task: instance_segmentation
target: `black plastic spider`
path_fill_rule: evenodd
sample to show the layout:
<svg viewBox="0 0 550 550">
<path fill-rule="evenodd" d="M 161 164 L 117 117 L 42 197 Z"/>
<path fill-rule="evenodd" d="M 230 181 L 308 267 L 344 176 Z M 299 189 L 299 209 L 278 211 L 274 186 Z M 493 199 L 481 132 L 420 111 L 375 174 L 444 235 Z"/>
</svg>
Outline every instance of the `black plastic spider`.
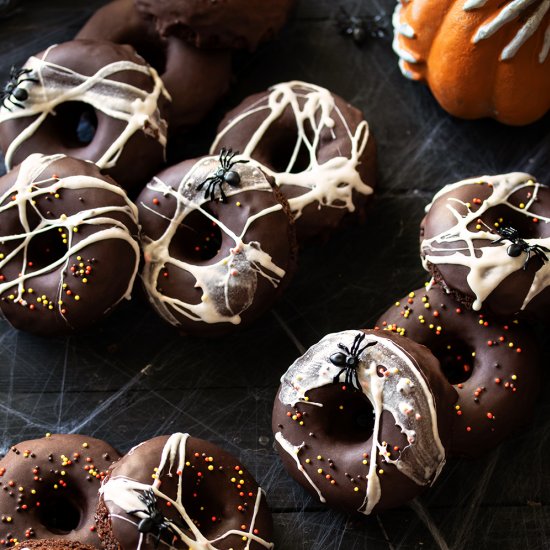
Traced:
<svg viewBox="0 0 550 550">
<path fill-rule="evenodd" d="M 361 342 L 365 339 L 365 333 L 361 333 L 356 335 L 350 350 L 340 342 L 338 346 L 343 352 L 336 352 L 330 356 L 330 360 L 336 367 L 342 367 L 338 374 L 334 376 L 333 381 L 336 384 L 341 374 L 345 371 L 345 384 L 359 390 L 361 389 L 358 378 L 357 369 L 360 354 L 368 347 L 375 345 L 377 342 L 370 342 L 360 349 Z"/>
<path fill-rule="evenodd" d="M 215 195 L 216 187 L 219 187 L 221 201 L 225 203 L 227 198 L 223 190 L 223 184 L 226 183 L 233 187 L 238 187 L 241 180 L 239 173 L 231 169 L 237 164 L 250 162 L 247 160 L 233 160 L 234 157 L 240 153 L 237 151 L 233 152 L 231 148 L 228 149 L 222 148 L 219 158 L 220 165 L 214 174 L 203 181 L 198 185 L 197 190 L 201 190 L 206 185 L 204 196 L 207 200 L 215 199 Z"/>
<path fill-rule="evenodd" d="M 524 240 L 519 237 L 519 231 L 512 227 L 508 226 L 506 227 L 498 228 L 497 231 L 500 237 L 495 243 L 496 244 L 507 240 L 511 242 L 507 249 L 507 254 L 511 257 L 518 257 L 523 251 L 528 255 L 523 265 L 523 270 L 526 270 L 528 262 L 532 253 L 541 259 L 544 264 L 548 261 L 548 256 L 544 253 L 550 252 L 549 248 L 539 245 L 530 245 Z"/>
<path fill-rule="evenodd" d="M 139 532 L 146 534 L 151 533 L 155 538 L 155 548 L 158 548 L 163 533 L 168 532 L 175 534 L 171 523 L 169 523 L 157 506 L 157 500 L 154 492 L 151 487 L 138 496 L 139 500 L 145 505 L 146 509 L 139 509 L 130 511 L 127 513 L 134 515 L 138 513 L 146 514 L 146 517 L 140 520 L 138 527 Z"/>
<path fill-rule="evenodd" d="M 28 81 L 38 83 L 38 80 L 27 76 L 33 71 L 30 69 L 18 69 L 14 66 L 12 66 L 9 75 L 9 79 L 0 93 L 0 102 L 6 109 L 11 110 L 7 103 L 9 102 L 14 106 L 20 108 L 24 108 L 23 102 L 28 98 L 28 91 L 19 87 L 20 83 Z"/>
<path fill-rule="evenodd" d="M 384 21 L 385 15 L 381 14 L 374 16 L 369 15 L 361 17 L 354 15 L 350 15 L 344 7 L 340 5 L 340 10 L 336 17 L 336 24 L 342 35 L 351 37 L 357 45 L 362 45 L 368 37 L 377 38 L 383 38 L 386 34 L 385 23 Z"/>
</svg>

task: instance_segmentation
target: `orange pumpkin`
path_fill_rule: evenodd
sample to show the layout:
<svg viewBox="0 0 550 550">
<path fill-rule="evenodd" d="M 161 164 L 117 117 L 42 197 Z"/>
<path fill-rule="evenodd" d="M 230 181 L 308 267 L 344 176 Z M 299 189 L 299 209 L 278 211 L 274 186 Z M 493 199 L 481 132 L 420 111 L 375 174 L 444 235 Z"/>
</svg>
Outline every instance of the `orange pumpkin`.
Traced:
<svg viewBox="0 0 550 550">
<path fill-rule="evenodd" d="M 544 115 L 550 108 L 550 0 L 400 0 L 394 14 L 394 49 L 400 57 L 400 69 L 409 78 L 426 82 L 442 107 L 452 115 L 469 119 L 492 117 L 506 124 L 519 125 L 531 123 Z"/>
</svg>

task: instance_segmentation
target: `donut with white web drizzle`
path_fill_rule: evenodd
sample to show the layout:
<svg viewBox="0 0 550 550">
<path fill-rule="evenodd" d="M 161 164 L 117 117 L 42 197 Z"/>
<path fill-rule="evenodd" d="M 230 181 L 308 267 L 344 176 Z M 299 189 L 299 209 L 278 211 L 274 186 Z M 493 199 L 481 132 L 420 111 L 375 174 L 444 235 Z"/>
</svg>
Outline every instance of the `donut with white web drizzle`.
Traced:
<svg viewBox="0 0 550 550">
<path fill-rule="evenodd" d="M 452 416 L 451 408 L 456 399 L 456 392 L 440 373 L 438 361 L 428 349 L 402 336 L 370 330 L 348 330 L 326 336 L 295 361 L 281 379 L 281 385 L 274 403 L 272 425 L 281 459 L 292 477 L 321 502 L 348 512 L 366 514 L 404 504 L 436 480 L 445 462 L 445 448 Z"/>
<path fill-rule="evenodd" d="M 296 221 L 298 239 L 300 243 L 312 237 L 325 234 L 339 225 L 347 214 L 354 213 L 361 218 L 364 214 L 364 206 L 373 192 L 375 177 L 375 145 L 367 123 L 361 112 L 328 90 L 316 85 L 297 81 L 275 84 L 267 91 L 248 97 L 238 106 L 228 113 L 218 128 L 218 133 L 212 145 L 211 153 L 222 147 L 233 147 L 252 159 L 268 174 L 272 177 L 287 199 Z"/>
<path fill-rule="evenodd" d="M 140 254 L 138 239 L 137 210 L 124 191 L 110 178 L 101 174 L 97 166 L 92 163 L 60 155 L 48 156 L 33 154 L 20 165 L 0 179 L 0 308 L 5 318 L 17 328 L 39 334 L 60 334 L 87 327 L 104 316 L 124 298 L 129 299 L 138 267 Z"/>
<path fill-rule="evenodd" d="M 91 547 L 102 548 L 95 526 L 95 514 L 98 504 L 98 491 L 109 466 L 121 456 L 115 449 L 105 442 L 95 438 L 78 434 L 49 434 L 39 439 L 19 442 L 10 447 L 5 456 L 0 461 L 0 547 L 39 550 L 87 550 Z M 57 539 L 52 542 L 44 539 Z"/>
<path fill-rule="evenodd" d="M 100 489 L 100 498 L 96 516 L 98 533 L 106 550 L 151 550 L 164 547 L 194 550 L 256 550 L 271 549 L 272 521 L 264 493 L 250 474 L 234 456 L 212 443 L 180 432 L 167 436 L 159 436 L 138 445 L 113 465 Z"/>
<path fill-rule="evenodd" d="M 104 41 L 76 40 L 51 47 L 29 58 L 17 78 L 12 77 L 9 84 L 11 92 L 0 107 L 0 147 L 4 153 L 8 171 L 32 153 L 53 154 L 61 153 L 94 162 L 125 188 L 145 183 L 158 169 L 164 161 L 167 127 L 162 115 L 169 97 L 157 73 L 130 47 Z"/>
<path fill-rule="evenodd" d="M 538 343 L 532 329 L 517 319 L 502 321 L 485 312 L 474 312 L 461 306 L 437 284 L 410 292 L 382 314 L 376 324 L 382 329 L 398 333 L 428 347 L 440 362 L 443 373 L 456 390 L 459 398 L 453 409 L 454 418 L 449 453 L 455 456 L 477 457 L 488 451 L 527 425 L 533 414 L 541 381 L 541 360 Z"/>
<path fill-rule="evenodd" d="M 508 316 L 516 313 L 535 318 L 546 319 L 550 300 L 550 203 L 550 189 L 525 172 L 476 177 L 445 186 L 434 197 L 421 224 L 421 254 L 424 266 L 459 302 L 477 311 L 483 307 L 499 315 Z"/>
<path fill-rule="evenodd" d="M 237 325 L 248 323 L 266 311 L 287 285 L 295 267 L 295 250 L 294 231 L 287 204 L 268 177 L 247 159 L 229 150 L 222 150 L 219 155 L 185 161 L 162 172 L 149 183 L 137 199 L 144 261 L 141 277 L 149 300 L 159 315 L 185 333 L 202 335 L 223 333 L 232 330 Z"/>
</svg>

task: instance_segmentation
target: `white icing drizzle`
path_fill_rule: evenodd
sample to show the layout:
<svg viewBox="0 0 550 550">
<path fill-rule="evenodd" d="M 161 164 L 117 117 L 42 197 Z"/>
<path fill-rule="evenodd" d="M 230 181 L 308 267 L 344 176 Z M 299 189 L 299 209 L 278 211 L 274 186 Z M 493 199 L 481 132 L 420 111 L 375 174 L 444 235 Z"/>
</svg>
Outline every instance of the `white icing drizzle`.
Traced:
<svg viewBox="0 0 550 550">
<path fill-rule="evenodd" d="M 38 83 L 30 81 L 22 82 L 18 87 L 27 91 L 29 97 L 23 102 L 24 108 L 0 106 L 0 123 L 12 119 L 30 117 L 36 117 L 29 124 L 10 144 L 5 154 L 5 162 L 8 170 L 12 169 L 12 159 L 18 148 L 37 131 L 49 115 L 55 115 L 56 106 L 69 101 L 78 101 L 88 104 L 112 118 L 126 122 L 125 128 L 107 148 L 99 159 L 92 159 L 101 169 L 114 167 L 127 142 L 134 133 L 140 130 L 153 137 L 165 148 L 166 144 L 167 126 L 158 109 L 158 100 L 161 94 L 170 99 L 157 72 L 150 66 L 125 60 L 114 62 L 102 67 L 92 76 L 86 76 L 66 67 L 47 61 L 47 57 L 57 44 L 47 49 L 41 58 L 31 57 L 23 67 L 32 71 L 25 78 L 38 79 Z M 147 75 L 154 85 L 152 91 L 148 92 L 129 84 L 109 79 L 110 76 L 123 71 L 132 71 Z"/>
<path fill-rule="evenodd" d="M 256 519 L 264 493 L 262 489 L 258 488 L 254 509 L 248 531 L 234 529 L 230 529 L 215 539 L 209 541 L 196 525 L 188 513 L 182 500 L 183 482 L 183 476 L 176 473 L 184 471 L 186 459 L 186 445 L 190 434 L 176 433 L 169 437 L 162 451 L 159 465 L 156 471 L 157 476 L 151 485 L 146 484 L 124 476 L 114 476 L 109 478 L 102 485 L 99 491 L 105 502 L 110 502 L 125 513 L 135 510 L 141 510 L 145 507 L 138 497 L 145 491 L 152 489 L 157 499 L 162 499 L 169 503 L 177 511 L 190 534 L 186 533 L 175 523 L 167 518 L 165 520 L 177 534 L 181 542 L 187 545 L 190 550 L 217 550 L 215 543 L 233 535 L 248 538 L 242 550 L 249 550 L 252 541 L 270 550 L 274 545 L 253 533 Z M 170 477 L 177 476 L 178 481 L 177 494 L 175 500 L 162 492 L 162 478 L 166 476 Z M 114 512 L 110 516 L 132 523 L 137 527 L 140 520 L 147 516 L 140 512 L 127 517 Z M 173 546 L 161 539 L 160 543 L 168 548 L 179 548 L 181 545 Z M 137 550 L 140 550 L 144 538 L 141 533 Z M 128 453 L 133 453 L 135 448 Z"/>
<path fill-rule="evenodd" d="M 508 23 L 516 19 L 523 17 L 523 13 L 534 4 L 537 4 L 531 16 L 523 22 L 521 27 L 510 42 L 503 49 L 500 56 L 501 60 L 512 60 L 519 50 L 539 28 L 550 7 L 550 0 L 507 0 L 498 13 L 486 23 L 479 27 L 472 40 L 476 44 L 481 41 L 489 38 L 501 29 Z M 400 59 L 399 66 L 405 77 L 415 80 L 421 79 L 421 75 L 411 70 L 406 64 L 416 64 L 424 60 L 401 43 L 400 37 L 411 39 L 417 39 L 417 34 L 410 24 L 402 19 L 402 8 L 409 0 L 401 0 L 397 3 L 392 20 L 394 30 L 393 49 Z M 550 48 L 550 23 L 544 35 L 542 48 L 538 56 L 538 60 L 541 65 L 546 61 Z M 463 11 L 471 11 L 485 7 L 488 0 L 466 0 L 463 5 Z"/>
<path fill-rule="evenodd" d="M 164 232 L 158 239 L 153 240 L 143 233 L 142 244 L 145 261 L 141 276 L 150 301 L 161 316 L 175 326 L 181 323 L 175 313 L 194 321 L 209 323 L 226 323 L 239 324 L 241 320 L 240 314 L 251 305 L 256 293 L 258 276 L 264 277 L 276 288 L 285 275 L 285 271 L 273 262 L 271 256 L 262 250 L 261 244 L 255 241 L 247 242 L 243 240 L 253 221 L 282 209 L 280 203 L 265 209 L 248 218 L 240 233 L 236 234 L 205 210 L 202 205 L 209 202 L 204 196 L 204 190 L 197 191 L 197 186 L 215 171 L 220 163 L 218 157 L 207 157 L 198 161 L 186 175 L 175 190 L 156 177 L 147 188 L 174 198 L 178 205 Z M 169 252 L 170 244 L 178 228 L 191 213 L 197 210 L 218 226 L 220 230 L 232 239 L 235 244 L 227 256 L 210 265 L 197 265 L 174 258 Z M 195 286 L 202 290 L 200 304 L 187 303 L 178 298 L 164 295 L 158 288 L 160 272 L 169 266 L 189 272 L 196 280 Z M 239 172 L 241 179 L 240 188 L 230 188 L 226 193 L 229 199 L 250 190 L 272 193 L 272 189 L 260 170 L 251 164 L 239 164 L 232 169 Z M 248 297 L 245 301 L 234 299 L 235 294 Z M 156 211 L 142 202 L 143 207 L 158 215 Z"/>
<path fill-rule="evenodd" d="M 321 492 L 318 486 L 317 486 L 301 464 L 298 454 L 305 447 L 305 442 L 298 446 L 294 445 L 285 438 L 281 432 L 276 432 L 275 437 L 276 441 L 281 445 L 282 449 L 286 451 L 293 459 L 296 463 L 298 469 L 317 493 L 319 498 L 320 502 L 325 503 L 326 501 Z"/>
<path fill-rule="evenodd" d="M 137 207 L 128 199 L 124 190 L 118 186 L 90 176 L 78 175 L 57 179 L 39 180 L 40 175 L 54 162 L 63 159 L 64 155 L 46 156 L 34 153 L 21 163 L 17 179 L 14 184 L 0 196 L 0 213 L 17 210 L 23 233 L 0 236 L 0 243 L 15 242 L 14 248 L 0 259 L 0 271 L 10 262 L 14 261 L 17 255 L 21 254 L 19 277 L 0 283 L 0 294 L 14 288 L 13 302 L 25 302 L 25 284 L 27 280 L 50 272 L 59 271 L 56 300 L 51 301 L 58 309 L 61 316 L 66 320 L 62 310 L 63 285 L 65 280 L 63 273 L 67 270 L 70 259 L 94 243 L 107 240 L 116 239 L 126 242 L 135 254 L 135 264 L 127 288 L 123 294 L 110 308 L 123 299 L 130 299 L 133 285 L 137 272 L 140 254 L 139 245 L 130 232 L 127 226 L 111 215 L 121 213 L 127 216 L 132 223 L 138 226 Z M 64 190 L 102 189 L 123 199 L 125 206 L 109 206 L 85 208 L 70 215 L 64 215 L 56 219 L 45 218 L 34 203 L 40 197 L 52 195 Z M 28 272 L 28 249 L 33 238 L 49 230 L 62 228 L 67 236 L 66 252 L 54 262 L 39 269 Z M 95 225 L 103 227 L 75 243 L 74 230 L 87 225 Z M 40 220 L 32 228 L 27 217 L 31 210 Z"/>
<path fill-rule="evenodd" d="M 506 175 L 488 176 L 469 179 L 445 186 L 436 194 L 427 209 L 429 211 L 434 202 L 447 194 L 467 185 L 477 185 L 482 182 L 492 185 L 492 194 L 474 211 L 465 203 L 451 197 L 447 197 L 445 206 L 453 215 L 456 220 L 455 225 L 439 234 L 422 241 L 421 248 L 424 268 L 428 270 L 428 263 L 435 265 L 450 264 L 463 266 L 468 268 L 467 282 L 476 298 L 472 306 L 475 311 L 481 309 L 483 302 L 504 279 L 514 272 L 522 269 L 525 261 L 525 253 L 513 258 L 506 252 L 511 243 L 507 240 L 490 247 L 501 236 L 497 233 L 485 229 L 470 231 L 467 226 L 480 218 L 491 208 L 498 206 L 505 206 L 527 217 L 539 219 L 539 223 L 549 223 L 550 219 L 530 211 L 530 208 L 537 197 L 541 184 L 536 182 L 531 175 L 523 173 L 511 173 Z M 550 261 L 537 271 L 532 284 L 524 299 L 521 309 L 525 309 L 529 302 L 550 284 Z M 510 203 L 508 197 L 524 188 L 529 188 L 532 196 L 522 209 Z M 538 245 L 550 248 L 550 237 L 538 239 L 523 239 L 530 245 Z M 457 206 L 466 214 L 458 212 Z M 474 246 L 474 241 L 483 243 Z"/>
<path fill-rule="evenodd" d="M 259 112 L 267 111 L 267 116 L 250 138 L 243 152 L 246 157 L 254 158 L 255 149 L 273 124 L 287 108 L 291 109 L 295 117 L 297 133 L 292 155 L 284 172 L 276 172 L 258 163 L 262 170 L 272 176 L 278 186 L 290 185 L 302 188 L 304 194 L 287 199 L 295 218 L 299 218 L 303 210 L 307 205 L 317 202 L 321 205 L 336 208 L 346 209 L 351 212 L 355 210 L 352 194 L 354 190 L 363 195 L 370 195 L 373 191 L 372 187 L 363 182 L 358 171 L 358 167 L 369 138 L 369 129 L 366 121 L 362 121 L 353 134 L 342 113 L 335 104 L 334 98 L 328 90 L 317 85 L 296 81 L 272 85 L 269 92 L 248 109 L 233 119 L 216 137 L 211 148 L 211 154 L 215 154 L 219 149 L 219 143 L 228 132 L 237 126 L 249 116 Z M 337 156 L 320 165 L 317 159 L 317 151 L 323 134 L 333 129 L 337 122 L 346 129 L 350 142 L 351 152 L 349 157 Z M 307 149 L 309 156 L 309 164 L 303 171 L 292 173 L 300 151 L 303 146 Z"/>
<path fill-rule="evenodd" d="M 373 406 L 375 419 L 373 431 L 373 445 L 371 449 L 365 501 L 358 511 L 369 515 L 381 498 L 381 487 L 377 470 L 377 453 L 384 462 L 393 464 L 405 475 L 419 485 L 426 485 L 435 481 L 445 462 L 445 451 L 438 433 L 435 399 L 416 361 L 400 346 L 387 338 L 368 333 L 362 343 L 375 342 L 374 346 L 367 347 L 359 357 L 358 379 L 364 393 Z M 293 406 L 299 402 L 303 404 L 310 403 L 304 399 L 308 391 L 333 383 L 341 368 L 331 364 L 330 357 L 338 348 L 339 343 L 350 347 L 358 331 L 345 331 L 327 335 L 293 363 L 281 379 L 279 398 L 284 405 Z M 380 421 L 384 410 L 390 412 L 408 441 L 408 445 L 401 451 L 398 458 L 392 459 L 387 456 L 388 449 L 379 441 Z M 299 451 L 303 446 L 296 447 L 287 442 L 283 447 L 297 462 L 300 471 L 305 475 L 305 471 L 299 462 Z M 376 369 L 381 365 L 387 369 L 385 376 L 379 376 Z M 344 382 L 345 374 L 340 373 L 339 381 Z M 277 441 L 283 441 L 282 436 L 276 435 Z M 318 492 L 323 502 L 322 493 Z"/>
</svg>

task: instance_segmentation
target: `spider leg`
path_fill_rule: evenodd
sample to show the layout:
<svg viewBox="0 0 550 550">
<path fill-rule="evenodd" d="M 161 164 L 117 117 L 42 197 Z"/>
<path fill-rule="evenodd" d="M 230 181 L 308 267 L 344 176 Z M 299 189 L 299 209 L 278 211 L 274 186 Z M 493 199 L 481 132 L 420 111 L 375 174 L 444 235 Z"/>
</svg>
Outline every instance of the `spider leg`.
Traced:
<svg viewBox="0 0 550 550">
<path fill-rule="evenodd" d="M 142 513 L 146 514 L 149 512 L 146 510 L 135 509 L 137 510 L 132 510 L 127 512 L 127 514 L 133 515 L 138 513 Z"/>
<path fill-rule="evenodd" d="M 341 343 L 338 343 L 338 347 L 344 351 L 349 355 L 351 354 L 350 350 L 346 346 Z"/>
<path fill-rule="evenodd" d="M 18 85 L 24 82 L 30 81 L 29 82 L 39 83 L 39 80 L 34 78 L 26 77 L 28 78 L 25 78 L 18 80 Z"/>
<path fill-rule="evenodd" d="M 204 180 L 197 186 L 197 190 L 199 190 L 200 191 L 207 182 L 208 184 L 211 180 L 215 179 L 215 176 L 211 176 Z"/>
<path fill-rule="evenodd" d="M 522 267 L 523 271 L 527 269 L 527 265 L 531 257 L 531 251 L 532 251 L 531 247 L 527 247 L 525 250 L 527 257 Z"/>
<path fill-rule="evenodd" d="M 346 367 L 343 367 L 338 373 L 338 374 L 333 377 L 333 383 L 338 383 L 340 375 L 346 370 Z"/>
<path fill-rule="evenodd" d="M 364 347 L 357 351 L 356 356 L 359 356 L 365 349 L 374 345 L 376 345 L 376 342 L 368 342 Z"/>
<path fill-rule="evenodd" d="M 233 161 L 229 167 L 229 169 L 230 169 L 237 164 L 242 163 L 242 164 L 247 163 L 250 161 L 247 159 L 242 159 L 240 160 Z"/>
<path fill-rule="evenodd" d="M 24 105 L 10 98 L 8 98 L 11 104 L 22 109 L 24 109 Z"/>
<path fill-rule="evenodd" d="M 224 184 L 220 184 L 219 188 L 220 192 L 220 198 L 221 202 L 225 203 L 227 202 L 227 198 L 225 192 L 224 194 L 223 185 Z"/>
<path fill-rule="evenodd" d="M 351 350 L 351 355 L 355 356 L 359 347 L 361 342 L 362 342 L 365 337 L 365 333 L 357 334 L 352 345 Z"/>
</svg>

